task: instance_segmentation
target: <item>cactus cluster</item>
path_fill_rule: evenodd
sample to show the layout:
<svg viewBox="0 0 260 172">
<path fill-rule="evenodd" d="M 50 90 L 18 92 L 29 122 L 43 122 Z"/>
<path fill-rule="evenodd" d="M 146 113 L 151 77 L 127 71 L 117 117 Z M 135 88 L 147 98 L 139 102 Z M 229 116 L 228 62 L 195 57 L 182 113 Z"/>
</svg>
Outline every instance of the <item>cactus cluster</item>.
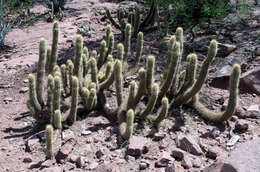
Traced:
<svg viewBox="0 0 260 172">
<path fill-rule="evenodd" d="M 125 14 L 123 9 L 122 8 L 118 8 L 117 11 L 117 17 L 118 23 L 113 19 L 110 12 L 108 8 L 105 8 L 107 17 L 113 26 L 117 29 L 121 31 L 123 41 L 126 37 L 125 36 L 125 29 L 127 25 L 124 19 L 124 16 L 127 15 L 128 17 L 128 23 L 132 25 L 130 26 L 133 26 L 133 31 L 132 29 L 131 34 L 135 37 L 137 36 L 140 31 L 143 31 L 141 32 L 148 30 L 154 25 L 157 12 L 158 8 L 158 4 L 157 4 L 156 0 L 152 0 L 148 14 L 142 19 L 139 5 L 135 7 L 135 12 L 129 14 Z"/>
<path fill-rule="evenodd" d="M 126 37 L 124 44 L 118 43 L 116 56 L 115 60 L 112 55 L 114 48 L 114 37 L 110 26 L 107 27 L 105 39 L 102 41 L 98 52 L 93 50 L 90 54 L 87 47 L 84 47 L 82 36 L 77 34 L 75 44 L 75 56 L 70 60 L 60 66 L 56 63 L 58 56 L 58 40 L 59 30 L 58 23 L 55 22 L 53 28 L 53 39 L 51 48 L 46 47 L 45 40 L 41 39 L 39 45 L 39 58 L 36 78 L 34 74 L 29 74 L 29 98 L 27 105 L 36 121 L 40 123 L 49 124 L 46 128 L 46 144 L 47 148 L 46 155 L 50 158 L 53 154 L 52 146 L 53 140 L 53 131 L 61 131 L 63 123 L 72 124 L 77 120 L 77 115 L 80 114 L 85 116 L 93 110 L 106 110 L 107 101 L 105 96 L 104 91 L 110 88 L 114 85 L 116 92 L 117 108 L 115 113 L 106 114 L 119 121 L 119 133 L 124 139 L 128 139 L 134 134 L 134 122 L 140 122 L 147 119 L 152 120 L 153 125 L 159 129 L 163 120 L 167 117 L 169 108 L 187 104 L 195 108 L 203 117 L 215 122 L 222 122 L 228 119 L 234 112 L 237 100 L 239 78 L 240 74 L 240 66 L 235 64 L 230 80 L 230 96 L 228 105 L 224 112 L 212 112 L 200 103 L 198 94 L 207 76 L 209 67 L 217 52 L 217 41 L 212 40 L 210 44 L 207 56 L 203 63 L 197 79 L 195 79 L 197 68 L 197 58 L 196 54 L 191 54 L 187 56 L 187 65 L 184 71 L 179 72 L 180 61 L 183 51 L 183 32 L 182 28 L 177 28 L 175 36 L 171 37 L 168 47 L 167 62 L 160 83 L 155 83 L 154 78 L 155 56 L 149 55 L 146 63 L 146 67 L 138 70 L 138 81 L 133 80 L 130 82 L 128 98 L 124 100 L 124 77 L 127 73 L 125 71 L 130 69 L 126 66 L 128 55 L 131 51 L 131 34 L 126 34 L 131 32 L 131 25 L 128 24 L 125 29 Z M 139 31 L 137 46 L 136 61 L 134 65 L 134 69 L 138 69 L 138 65 L 142 52 L 143 42 L 143 35 Z M 146 104 L 144 109 L 137 108 L 143 99 L 148 100 L 141 103 Z M 47 99 L 45 103 L 44 92 L 47 89 Z"/>
</svg>

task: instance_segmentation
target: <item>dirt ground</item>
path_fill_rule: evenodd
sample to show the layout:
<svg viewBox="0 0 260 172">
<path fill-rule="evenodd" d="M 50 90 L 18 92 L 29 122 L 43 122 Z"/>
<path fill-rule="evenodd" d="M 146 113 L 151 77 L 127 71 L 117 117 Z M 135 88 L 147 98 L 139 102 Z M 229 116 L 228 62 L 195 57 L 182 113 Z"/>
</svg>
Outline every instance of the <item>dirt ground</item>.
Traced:
<svg viewBox="0 0 260 172">
<path fill-rule="evenodd" d="M 157 168 L 155 162 L 161 157 L 163 152 L 169 151 L 176 146 L 176 140 L 180 134 L 190 134 L 194 137 L 199 139 L 202 147 L 217 149 L 218 158 L 225 158 L 231 150 L 238 146 L 239 144 L 260 136 L 260 118 L 248 118 L 244 119 L 250 128 L 245 132 L 235 132 L 235 134 L 240 136 L 239 142 L 229 148 L 226 144 L 230 138 L 230 129 L 235 129 L 235 124 L 241 117 L 233 117 L 229 122 L 224 125 L 215 125 L 203 119 L 193 110 L 187 107 L 184 107 L 177 111 L 169 111 L 169 117 L 166 121 L 160 134 L 164 137 L 159 142 L 147 136 L 151 131 L 150 126 L 146 126 L 141 130 L 137 130 L 134 135 L 143 136 L 149 138 L 149 151 L 137 159 L 125 154 L 126 150 L 126 146 L 122 145 L 118 147 L 118 138 L 117 123 L 109 121 L 98 112 L 93 112 L 85 119 L 78 121 L 71 128 L 67 130 L 72 132 L 77 141 L 70 156 L 77 156 L 82 157 L 84 162 L 82 166 L 78 164 L 76 166 L 69 162 L 51 163 L 50 167 L 55 166 L 63 167 L 63 171 L 91 171 L 95 168 L 103 164 L 108 164 L 111 166 L 121 168 L 121 171 L 139 171 L 141 163 L 145 162 L 150 165 L 143 171 L 158 171 L 164 168 Z M 52 23 L 47 23 L 43 15 L 48 10 L 41 5 L 37 4 L 29 10 L 39 16 L 35 22 L 30 25 L 13 29 L 8 34 L 6 39 L 8 48 L 1 51 L 0 56 L 0 152 L 0 165 L 1 171 L 19 172 L 20 171 L 39 171 L 43 168 L 41 163 L 45 161 L 44 146 L 44 135 L 41 131 L 45 128 L 36 125 L 26 106 L 26 102 L 28 99 L 28 82 L 27 77 L 29 73 L 36 71 L 35 63 L 38 61 L 38 45 L 39 39 L 43 37 L 47 40 L 47 44 L 51 46 L 52 28 Z M 75 36 L 79 27 L 86 25 L 90 26 L 94 30 L 90 36 L 84 35 L 84 44 L 88 46 L 90 50 L 97 49 L 105 34 L 104 30 L 107 22 L 103 20 L 104 7 L 114 9 L 120 4 L 113 2 L 103 2 L 96 0 L 74 0 L 68 3 L 64 12 L 65 16 L 63 20 L 59 22 L 60 26 L 59 43 L 59 63 L 63 62 L 67 59 L 73 56 L 73 44 Z M 239 37 L 234 37 L 235 41 L 240 42 L 241 41 L 252 47 L 259 45 L 254 39 L 253 35 L 260 37 L 260 20 L 251 20 L 254 24 L 250 24 L 242 30 L 239 27 L 234 29 Z M 205 84 L 201 92 L 202 97 L 207 101 L 212 102 L 211 107 L 218 110 L 224 104 L 218 102 L 227 100 L 229 95 L 228 90 L 216 88 Z M 156 37 L 153 32 L 145 36 L 144 60 L 148 54 L 153 54 L 161 57 L 164 52 L 158 49 Z M 259 105 L 260 97 L 256 94 L 244 92 L 240 92 L 239 97 L 239 107 L 244 113 L 250 105 Z M 193 169 L 201 170 L 216 160 L 203 156 L 191 156 L 192 161 L 199 161 L 198 166 L 184 171 L 190 171 Z M 247 70 L 259 65 L 260 61 L 259 56 L 252 60 L 245 59 Z M 158 60 L 163 58 L 157 58 L 156 72 L 162 71 L 164 62 Z M 218 62 L 222 60 L 216 60 L 211 68 L 211 74 L 217 70 Z M 209 136 L 213 130 L 219 131 L 219 135 L 216 139 Z M 237 51 L 235 55 L 240 56 L 245 58 L 247 51 Z M 97 156 L 97 152 L 104 154 L 101 158 Z M 28 142 L 32 144 L 27 148 Z M 90 131 L 87 134 L 83 131 Z M 243 47 L 238 42 L 238 46 Z M 119 31 L 114 30 L 116 34 Z"/>
</svg>

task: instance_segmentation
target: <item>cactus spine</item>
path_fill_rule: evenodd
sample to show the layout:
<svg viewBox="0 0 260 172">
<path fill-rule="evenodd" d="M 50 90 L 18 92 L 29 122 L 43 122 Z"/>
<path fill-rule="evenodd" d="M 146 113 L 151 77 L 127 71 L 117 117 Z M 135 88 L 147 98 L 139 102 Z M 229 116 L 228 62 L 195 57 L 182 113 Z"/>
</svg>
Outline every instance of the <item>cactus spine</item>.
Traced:
<svg viewBox="0 0 260 172">
<path fill-rule="evenodd" d="M 36 92 L 36 88 L 35 77 L 33 74 L 29 74 L 28 81 L 29 79 L 29 90 L 30 104 L 31 102 L 33 109 L 34 107 L 34 111 L 37 112 L 41 111 L 41 109 L 42 109 L 40 104 L 37 98 Z"/>
<path fill-rule="evenodd" d="M 97 64 L 98 69 L 100 69 L 102 66 L 105 60 L 106 52 L 106 45 L 107 47 L 106 42 L 105 40 L 102 40 L 100 47 L 100 52 Z"/>
<path fill-rule="evenodd" d="M 134 121 L 135 116 L 134 111 L 133 109 L 129 109 L 126 114 L 126 117 L 125 115 L 124 117 L 125 113 L 124 115 L 123 111 L 119 111 L 118 117 L 119 119 L 119 128 L 120 134 L 125 140 L 129 140 L 133 133 Z"/>
<path fill-rule="evenodd" d="M 125 28 L 125 36 L 124 49 L 125 47 L 124 51 L 125 49 L 124 56 L 124 62 L 127 62 L 127 58 L 129 57 L 131 48 L 131 31 L 132 33 L 131 29 L 132 31 L 131 26 L 131 24 L 127 24 Z"/>
<path fill-rule="evenodd" d="M 53 97 L 54 95 L 53 100 L 53 111 L 52 113 L 53 115 L 55 111 L 60 109 L 60 105 L 61 91 L 61 78 L 59 76 L 55 76 L 54 79 L 54 93 Z"/>
<path fill-rule="evenodd" d="M 130 85 L 130 89 L 129 94 L 127 105 L 127 109 L 133 109 L 135 102 L 136 87 L 136 85 L 135 81 L 131 81 Z"/>
<path fill-rule="evenodd" d="M 81 83 L 83 75 L 82 57 L 83 51 L 83 39 L 81 35 L 78 35 L 76 36 L 75 51 L 74 68 L 74 76 L 78 77 L 78 78 L 80 82 L 80 87 L 81 85 Z"/>
</svg>

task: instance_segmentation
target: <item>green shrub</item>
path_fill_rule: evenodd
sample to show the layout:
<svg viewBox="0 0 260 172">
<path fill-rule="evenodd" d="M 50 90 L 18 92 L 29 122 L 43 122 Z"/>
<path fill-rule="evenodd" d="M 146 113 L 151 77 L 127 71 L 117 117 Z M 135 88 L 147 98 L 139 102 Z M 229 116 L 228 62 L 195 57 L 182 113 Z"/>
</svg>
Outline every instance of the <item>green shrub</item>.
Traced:
<svg viewBox="0 0 260 172">
<path fill-rule="evenodd" d="M 168 5 L 169 3 L 169 13 L 170 17 L 169 24 L 172 27 L 176 28 L 177 26 L 181 26 L 185 28 L 189 28 L 189 27 L 201 24 L 201 23 L 209 21 L 212 18 L 222 19 L 227 13 L 229 9 L 229 0 L 168 0 L 168 2 L 168 4 L 164 2 L 166 1 L 162 0 L 158 0 L 158 2 L 161 6 L 165 6 L 164 4 Z"/>
</svg>

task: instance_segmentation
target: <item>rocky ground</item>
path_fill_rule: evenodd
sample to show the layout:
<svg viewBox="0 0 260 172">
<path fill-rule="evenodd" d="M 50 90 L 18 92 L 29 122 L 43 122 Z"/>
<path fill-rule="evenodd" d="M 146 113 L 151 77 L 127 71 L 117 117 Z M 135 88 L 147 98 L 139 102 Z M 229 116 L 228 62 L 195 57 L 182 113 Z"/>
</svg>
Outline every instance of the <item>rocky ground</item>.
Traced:
<svg viewBox="0 0 260 172">
<path fill-rule="evenodd" d="M 29 10 L 38 17 L 33 23 L 12 29 L 7 36 L 7 48 L 1 51 L 0 56 L 0 150 L 0 163 L 1 171 L 112 171 L 188 171 L 192 172 L 199 171 L 211 171 L 223 169 L 226 171 L 245 171 L 242 164 L 246 164 L 247 171 L 256 172 L 260 169 L 259 164 L 260 122 L 259 97 L 260 91 L 260 7 L 255 7 L 251 18 L 244 23 L 238 16 L 231 14 L 225 20 L 224 24 L 212 24 L 209 29 L 196 30 L 196 38 L 191 42 L 190 34 L 186 33 L 185 53 L 195 50 L 198 54 L 200 62 L 204 59 L 209 41 L 215 37 L 220 43 L 220 52 L 211 67 L 209 77 L 201 92 L 202 101 L 212 109 L 217 110 L 226 105 L 229 94 L 227 89 L 228 79 L 233 63 L 241 63 L 242 71 L 241 84 L 238 107 L 234 116 L 226 123 L 222 125 L 215 125 L 201 118 L 194 110 L 187 107 L 170 111 L 169 116 L 159 133 L 155 133 L 151 126 L 145 125 L 141 128 L 135 128 L 135 135 L 128 143 L 121 140 L 118 133 L 116 122 L 110 121 L 103 116 L 102 112 L 93 112 L 85 119 L 78 121 L 71 127 L 62 132 L 63 140 L 56 160 L 46 160 L 44 152 L 45 147 L 44 126 L 36 125 L 25 104 L 28 98 L 28 74 L 35 71 L 35 64 L 38 59 L 38 43 L 40 38 L 44 37 L 50 46 L 52 31 L 52 23 L 47 23 L 43 15 L 47 10 L 42 5 L 36 4 Z M 103 2 L 96 0 L 75 0 L 68 3 L 64 12 L 65 16 L 60 23 L 59 56 L 60 64 L 73 55 L 73 44 L 76 33 L 83 33 L 85 44 L 92 50 L 98 47 L 105 34 L 104 29 L 108 21 L 103 17 L 104 7 L 115 9 L 120 4 L 113 2 Z M 145 35 L 143 62 L 148 54 L 157 55 L 156 72 L 162 72 L 165 58 L 165 40 L 157 39 L 155 33 Z M 208 166 L 215 162 L 214 166 Z"/>
</svg>

